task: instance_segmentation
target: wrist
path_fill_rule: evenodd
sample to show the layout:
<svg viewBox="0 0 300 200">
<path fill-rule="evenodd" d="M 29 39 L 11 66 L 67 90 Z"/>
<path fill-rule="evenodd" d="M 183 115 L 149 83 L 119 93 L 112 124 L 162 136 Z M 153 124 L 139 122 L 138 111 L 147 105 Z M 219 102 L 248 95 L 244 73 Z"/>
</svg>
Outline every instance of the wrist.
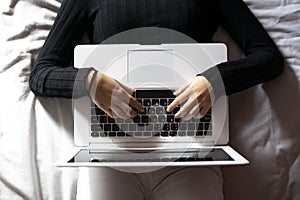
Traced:
<svg viewBox="0 0 300 200">
<path fill-rule="evenodd" d="M 89 94 L 91 93 L 91 89 L 95 82 L 95 81 L 98 71 L 94 70 L 96 69 L 91 69 L 88 73 L 85 80 L 85 86 L 86 90 L 90 93 Z"/>
<path fill-rule="evenodd" d="M 212 102 L 214 102 L 215 98 L 215 97 L 212 85 L 210 81 L 204 76 L 201 75 L 200 77 L 203 77 L 201 78 L 205 81 L 204 82 L 206 85 L 208 89 L 210 95 L 211 101 Z"/>
</svg>

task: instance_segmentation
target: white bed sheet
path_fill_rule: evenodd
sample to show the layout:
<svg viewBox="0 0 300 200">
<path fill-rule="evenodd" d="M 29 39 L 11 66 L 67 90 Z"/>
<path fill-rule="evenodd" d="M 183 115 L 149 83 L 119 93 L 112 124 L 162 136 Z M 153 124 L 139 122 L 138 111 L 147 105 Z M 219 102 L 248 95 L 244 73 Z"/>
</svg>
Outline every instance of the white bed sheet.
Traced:
<svg viewBox="0 0 300 200">
<path fill-rule="evenodd" d="M 76 194 L 77 169 L 61 169 L 53 167 L 53 163 L 57 160 L 59 156 L 73 147 L 72 136 L 73 123 L 71 102 L 69 100 L 37 98 L 28 89 L 28 76 L 37 54 L 43 43 L 54 20 L 60 4 L 59 0 L 0 0 L 0 90 L 1 94 L 0 105 L 0 199 L 74 199 Z M 286 60 L 286 66 L 283 74 L 274 80 L 230 97 L 230 123 L 231 137 L 230 144 L 250 160 L 251 165 L 240 167 L 223 167 L 225 198 L 230 200 L 241 199 L 269 199 L 273 200 L 290 199 L 300 199 L 300 162 L 299 158 L 300 148 L 300 136 L 299 132 L 300 112 L 299 106 L 300 98 L 299 86 L 300 74 L 300 2 L 296 0 L 244 0 L 265 27 L 282 52 Z M 242 55 L 232 40 L 222 30 L 216 35 L 215 40 L 226 42 L 230 48 L 230 59 L 237 59 Z M 10 3 L 14 9 L 9 9 Z"/>
</svg>

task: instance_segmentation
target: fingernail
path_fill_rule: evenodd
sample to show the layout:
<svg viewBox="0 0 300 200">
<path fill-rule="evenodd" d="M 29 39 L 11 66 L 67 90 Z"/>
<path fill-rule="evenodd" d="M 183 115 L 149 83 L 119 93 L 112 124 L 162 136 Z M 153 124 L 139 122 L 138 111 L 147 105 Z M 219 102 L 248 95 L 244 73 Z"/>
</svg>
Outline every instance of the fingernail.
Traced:
<svg viewBox="0 0 300 200">
<path fill-rule="evenodd" d="M 168 112 L 170 112 L 170 108 L 168 106 L 166 110 Z"/>
</svg>

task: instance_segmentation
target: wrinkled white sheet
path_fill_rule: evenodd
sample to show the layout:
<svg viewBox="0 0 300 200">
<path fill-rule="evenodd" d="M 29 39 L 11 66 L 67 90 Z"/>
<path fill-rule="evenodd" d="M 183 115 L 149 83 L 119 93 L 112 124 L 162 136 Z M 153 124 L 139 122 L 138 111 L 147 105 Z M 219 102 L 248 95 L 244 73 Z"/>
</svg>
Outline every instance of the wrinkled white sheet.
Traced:
<svg viewBox="0 0 300 200">
<path fill-rule="evenodd" d="M 77 169 L 60 169 L 52 166 L 59 156 L 73 147 L 72 136 L 73 121 L 72 116 L 72 106 L 70 100 L 37 98 L 29 91 L 27 83 L 32 64 L 50 29 L 60 5 L 60 0 L 0 0 L 0 90 L 1 94 L 0 103 L 0 199 L 74 199 L 76 192 Z M 299 86 L 300 74 L 300 61 L 299 57 L 300 47 L 300 2 L 296 0 L 245 0 L 251 9 L 265 27 L 280 49 L 286 59 L 286 66 L 282 75 L 274 80 L 230 97 L 230 115 L 231 137 L 230 144 L 249 159 L 251 164 L 247 166 L 229 167 L 222 168 L 224 177 L 225 198 L 231 200 L 252 199 L 263 200 L 300 199 L 300 136 L 299 132 L 300 112 L 299 106 L 300 98 Z M 241 56 L 233 41 L 221 31 L 215 36 L 216 40 L 226 41 L 230 48 L 230 59 L 235 59 Z M 15 9 L 9 9 L 10 4 Z"/>
</svg>

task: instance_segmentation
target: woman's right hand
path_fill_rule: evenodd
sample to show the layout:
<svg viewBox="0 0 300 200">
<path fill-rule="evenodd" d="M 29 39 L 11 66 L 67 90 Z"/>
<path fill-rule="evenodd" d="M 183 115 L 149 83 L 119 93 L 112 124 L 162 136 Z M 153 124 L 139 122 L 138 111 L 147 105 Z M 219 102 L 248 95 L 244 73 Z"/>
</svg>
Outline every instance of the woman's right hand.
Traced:
<svg viewBox="0 0 300 200">
<path fill-rule="evenodd" d="M 126 119 L 127 118 L 134 117 L 138 114 L 132 109 L 134 108 L 142 113 L 144 110 L 143 106 L 134 98 L 130 95 L 136 90 L 129 87 L 117 81 L 111 77 L 99 72 L 93 70 L 87 75 L 86 82 L 86 87 L 89 88 L 90 84 L 92 84 L 89 92 L 92 99 L 94 103 L 111 117 L 116 118 L 122 118 Z M 97 73 L 95 78 L 92 81 L 93 73 Z"/>
</svg>

